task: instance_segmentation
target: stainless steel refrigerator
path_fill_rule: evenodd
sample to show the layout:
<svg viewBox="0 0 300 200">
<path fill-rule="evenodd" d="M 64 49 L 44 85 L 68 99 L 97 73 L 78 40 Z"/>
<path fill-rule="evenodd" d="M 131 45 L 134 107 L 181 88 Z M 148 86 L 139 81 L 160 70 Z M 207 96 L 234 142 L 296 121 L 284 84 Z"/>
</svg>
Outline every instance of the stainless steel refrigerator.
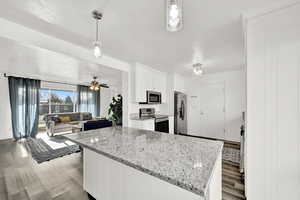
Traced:
<svg viewBox="0 0 300 200">
<path fill-rule="evenodd" d="M 179 92 L 175 92 L 174 95 L 174 133 L 177 134 L 181 134 L 186 135 L 187 133 L 187 96 L 183 93 Z"/>
</svg>

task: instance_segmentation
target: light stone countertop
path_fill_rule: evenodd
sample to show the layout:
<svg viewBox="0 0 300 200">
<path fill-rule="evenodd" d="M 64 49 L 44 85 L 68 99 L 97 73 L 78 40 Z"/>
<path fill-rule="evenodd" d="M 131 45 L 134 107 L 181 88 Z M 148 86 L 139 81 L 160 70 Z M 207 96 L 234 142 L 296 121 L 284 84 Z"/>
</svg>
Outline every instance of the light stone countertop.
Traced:
<svg viewBox="0 0 300 200">
<path fill-rule="evenodd" d="M 66 138 L 84 147 L 141 171 L 194 193 L 202 196 L 206 196 L 206 192 L 218 157 L 221 153 L 223 146 L 223 142 L 170 134 L 132 128 L 122 127 L 111 127 L 65 135 Z"/>
</svg>

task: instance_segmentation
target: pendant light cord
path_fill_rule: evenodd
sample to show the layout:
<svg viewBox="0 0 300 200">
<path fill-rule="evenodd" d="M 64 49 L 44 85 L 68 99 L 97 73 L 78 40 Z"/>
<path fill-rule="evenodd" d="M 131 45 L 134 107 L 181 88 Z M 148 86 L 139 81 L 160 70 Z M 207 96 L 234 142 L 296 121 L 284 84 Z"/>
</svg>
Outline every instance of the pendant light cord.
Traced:
<svg viewBox="0 0 300 200">
<path fill-rule="evenodd" d="M 96 42 L 98 42 L 98 29 L 99 25 L 98 27 L 99 21 L 100 20 L 96 19 Z"/>
</svg>

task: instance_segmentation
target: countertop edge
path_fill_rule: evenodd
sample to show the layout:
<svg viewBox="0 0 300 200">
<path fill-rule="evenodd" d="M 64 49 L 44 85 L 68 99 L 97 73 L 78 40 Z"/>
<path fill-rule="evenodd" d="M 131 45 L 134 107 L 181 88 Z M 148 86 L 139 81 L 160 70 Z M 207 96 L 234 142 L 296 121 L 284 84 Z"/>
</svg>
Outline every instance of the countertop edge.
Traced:
<svg viewBox="0 0 300 200">
<path fill-rule="evenodd" d="M 215 169 L 215 164 L 212 171 L 212 174 L 210 175 L 208 183 L 203 191 L 196 188 L 192 186 L 189 186 L 176 180 L 163 176 L 159 174 L 148 169 L 146 169 L 140 166 L 127 161 L 121 158 L 116 157 L 107 153 L 101 151 L 90 146 L 84 144 L 72 139 L 68 138 L 67 135 L 64 135 L 63 137 L 85 148 L 89 149 L 102 155 L 112 159 L 116 161 L 124 164 L 135 169 L 145 173 L 149 175 L 157 178 L 167 182 L 178 187 L 193 193 L 202 197 L 205 197 L 207 192 L 208 186 L 210 182 L 212 175 Z M 219 154 L 223 147 L 223 143 L 220 149 L 219 150 Z M 215 163 L 217 159 L 218 158 L 216 158 Z"/>
<path fill-rule="evenodd" d="M 213 175 L 216 169 L 216 164 L 217 160 L 219 157 L 220 155 L 221 157 L 221 163 L 222 161 L 222 153 L 224 146 L 224 142 L 220 141 L 217 141 L 222 144 L 220 148 L 218 153 L 218 157 L 216 157 L 215 163 L 213 167 L 211 175 L 210 175 L 206 186 L 204 192 L 204 196 L 206 196 L 208 191 L 208 185 L 210 185 Z"/>
</svg>

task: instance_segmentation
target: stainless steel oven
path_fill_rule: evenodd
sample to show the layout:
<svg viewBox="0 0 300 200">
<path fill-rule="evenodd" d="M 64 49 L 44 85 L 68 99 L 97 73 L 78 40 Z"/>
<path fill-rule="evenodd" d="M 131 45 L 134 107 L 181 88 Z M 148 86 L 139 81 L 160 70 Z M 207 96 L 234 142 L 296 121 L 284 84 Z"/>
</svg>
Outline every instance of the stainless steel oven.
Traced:
<svg viewBox="0 0 300 200">
<path fill-rule="evenodd" d="M 169 121 L 168 116 L 156 116 L 155 121 L 155 131 L 163 132 L 165 133 L 169 133 Z"/>
<path fill-rule="evenodd" d="M 161 104 L 161 93 L 159 92 L 151 91 L 147 91 L 147 104 Z"/>
</svg>

